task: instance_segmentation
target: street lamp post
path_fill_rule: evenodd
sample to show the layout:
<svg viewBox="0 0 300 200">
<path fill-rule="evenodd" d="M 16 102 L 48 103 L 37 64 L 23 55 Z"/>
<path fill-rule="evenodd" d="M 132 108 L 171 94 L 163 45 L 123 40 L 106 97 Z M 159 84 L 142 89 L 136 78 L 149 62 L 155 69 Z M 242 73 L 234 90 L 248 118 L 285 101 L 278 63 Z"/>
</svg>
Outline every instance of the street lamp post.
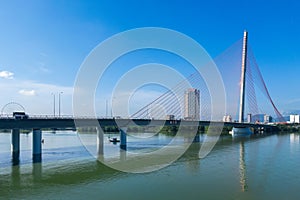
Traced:
<svg viewBox="0 0 300 200">
<path fill-rule="evenodd" d="M 110 109 L 111 113 L 111 118 L 113 118 L 113 109 L 114 101 L 116 98 L 117 97 L 113 97 L 111 103 L 111 111 Z"/>
<path fill-rule="evenodd" d="M 107 119 L 108 115 L 108 100 L 106 98 L 106 116 L 105 116 Z"/>
<path fill-rule="evenodd" d="M 59 92 L 59 118 L 61 115 L 61 94 L 64 92 Z"/>
<path fill-rule="evenodd" d="M 55 93 L 51 93 L 53 96 L 53 115 L 55 118 Z"/>
</svg>

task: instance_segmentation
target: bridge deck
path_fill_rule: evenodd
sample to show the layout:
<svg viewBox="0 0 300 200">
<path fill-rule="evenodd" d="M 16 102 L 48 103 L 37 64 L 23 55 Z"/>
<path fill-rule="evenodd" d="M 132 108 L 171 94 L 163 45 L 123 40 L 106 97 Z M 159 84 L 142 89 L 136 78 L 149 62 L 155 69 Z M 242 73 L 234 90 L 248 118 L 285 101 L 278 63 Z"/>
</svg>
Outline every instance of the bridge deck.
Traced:
<svg viewBox="0 0 300 200">
<path fill-rule="evenodd" d="M 78 119 L 70 118 L 34 118 L 24 119 L 4 118 L 0 118 L 0 129 L 11 129 L 15 128 L 22 129 L 40 129 L 47 128 L 70 129 L 74 129 L 77 127 L 87 127 L 99 126 L 116 126 L 120 127 L 137 125 L 140 126 L 175 126 L 179 125 L 188 126 L 208 126 L 211 124 L 217 126 L 223 125 L 227 127 L 229 126 L 236 127 L 255 127 L 253 128 L 262 127 L 268 128 L 274 127 L 274 125 L 260 124 L 241 123 L 233 122 L 224 122 L 202 121 L 175 120 L 162 120 L 140 119 L 108 119 L 98 118 L 100 119 L 92 118 L 82 118 Z"/>
</svg>

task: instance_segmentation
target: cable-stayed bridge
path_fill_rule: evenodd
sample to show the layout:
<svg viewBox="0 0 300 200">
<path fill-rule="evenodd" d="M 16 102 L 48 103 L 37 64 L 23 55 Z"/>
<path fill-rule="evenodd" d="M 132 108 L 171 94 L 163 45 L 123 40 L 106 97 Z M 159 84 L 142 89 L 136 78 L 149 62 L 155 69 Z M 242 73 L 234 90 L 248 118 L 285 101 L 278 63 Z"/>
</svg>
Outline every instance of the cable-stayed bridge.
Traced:
<svg viewBox="0 0 300 200">
<path fill-rule="evenodd" d="M 267 88 L 266 84 L 260 71 L 252 51 L 246 40 L 243 38 L 224 51 L 223 53 L 214 59 L 215 62 L 222 76 L 226 93 L 226 111 L 225 115 L 230 115 L 232 120 L 233 121 L 253 123 L 266 121 L 262 115 L 270 116 L 269 121 L 278 122 L 284 122 L 284 119 L 273 101 Z M 198 118 L 194 116 L 195 120 L 211 121 L 221 121 L 223 116 L 219 115 L 218 118 L 212 119 L 211 116 L 211 110 L 213 105 L 211 105 L 211 96 L 204 80 L 198 72 L 195 72 L 179 83 L 173 88 L 164 93 L 153 101 L 131 115 L 131 118 L 138 119 L 165 119 L 167 115 L 172 115 L 176 119 L 182 119 L 189 118 L 187 111 L 188 103 L 186 99 L 187 97 L 186 93 L 191 88 L 187 88 L 185 83 L 188 82 L 195 89 L 199 91 L 199 105 L 193 107 L 199 112 Z M 182 94 L 177 96 L 174 94 Z"/>
<path fill-rule="evenodd" d="M 272 117 L 274 122 L 283 122 L 284 120 L 282 116 L 276 107 L 271 97 L 251 49 L 248 45 L 248 34 L 245 30 L 244 37 L 229 48 L 214 60 L 219 69 L 223 79 L 226 92 L 226 102 L 219 103 L 226 103 L 226 109 L 225 113 L 220 111 L 220 115 L 216 118 L 212 118 L 212 107 L 218 105 L 212 105 L 211 98 L 208 87 L 201 74 L 195 72 L 179 83 L 173 88 L 169 90 L 133 114 L 127 119 L 88 118 L 72 117 L 67 118 L 63 117 L 39 117 L 29 116 L 29 118 L 16 119 L 12 117 L 0 117 L 0 129 L 12 129 L 12 153 L 14 159 L 18 159 L 20 152 L 20 129 L 33 129 L 33 159 L 39 161 L 41 157 L 42 152 L 41 147 L 42 133 L 41 129 L 47 128 L 58 129 L 75 129 L 82 126 L 95 126 L 99 127 L 99 141 L 102 141 L 99 145 L 103 149 L 103 133 L 100 127 L 107 126 L 118 126 L 120 129 L 120 134 L 121 142 L 120 147 L 126 150 L 126 132 L 124 127 L 135 125 L 138 126 L 179 126 L 181 125 L 194 127 L 214 125 L 217 127 L 229 126 L 234 127 L 233 131 L 253 128 L 273 131 L 276 127 L 268 124 Z M 191 87 L 186 87 L 186 81 Z M 225 115 L 222 121 L 222 115 Z"/>
</svg>

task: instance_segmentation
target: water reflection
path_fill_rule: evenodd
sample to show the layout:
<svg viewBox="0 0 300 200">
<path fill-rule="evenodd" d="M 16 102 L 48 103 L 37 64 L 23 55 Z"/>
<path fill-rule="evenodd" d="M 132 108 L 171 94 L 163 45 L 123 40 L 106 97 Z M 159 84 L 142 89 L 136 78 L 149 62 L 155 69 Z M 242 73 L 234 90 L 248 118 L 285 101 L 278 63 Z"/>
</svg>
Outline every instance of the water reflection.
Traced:
<svg viewBox="0 0 300 200">
<path fill-rule="evenodd" d="M 83 149 L 74 148 L 54 149 L 45 150 L 43 163 L 31 163 L 31 150 L 26 158 L 21 156 L 21 165 L 14 166 L 9 163 L 8 167 L 4 166 L 0 178 L 0 199 L 100 199 L 140 199 L 141 195 L 145 199 L 196 199 L 200 198 L 207 199 L 299 199 L 298 187 L 299 179 L 299 154 L 290 151 L 291 147 L 299 149 L 300 137 L 296 134 L 275 136 L 268 138 L 259 137 L 255 138 L 241 138 L 221 137 L 211 153 L 204 159 L 200 160 L 198 154 L 205 135 L 201 135 L 200 143 L 193 143 L 182 157 L 168 167 L 158 171 L 142 174 L 133 174 L 116 171 L 89 157 L 78 157 L 82 154 L 76 152 Z M 169 141 L 162 135 L 159 140 L 152 140 L 145 145 L 150 147 L 160 141 Z M 120 159 L 118 146 L 109 145 L 118 153 L 115 158 Z M 71 151 L 73 155 L 64 160 L 58 159 L 60 155 L 65 158 Z M 138 143 L 129 141 L 131 146 L 140 147 Z M 60 136 L 58 134 L 54 137 L 66 138 L 71 136 Z M 130 159 L 130 152 L 127 152 L 127 160 Z M 60 154 L 53 154 L 53 152 L 63 152 Z M 29 161 L 24 163 L 24 158 Z M 283 189 L 287 192 L 282 193 Z M 183 137 L 181 142 L 185 141 Z"/>
<path fill-rule="evenodd" d="M 13 187 L 18 188 L 20 187 L 20 182 L 21 178 L 20 171 L 20 165 L 14 165 L 13 167 L 12 165 L 11 172 L 11 182 Z"/>
<path fill-rule="evenodd" d="M 291 134 L 290 135 L 290 139 L 289 137 L 290 141 L 290 150 L 293 154 L 294 153 L 299 151 L 300 135 L 298 134 L 293 134 L 295 133 Z"/>
<path fill-rule="evenodd" d="M 247 183 L 246 172 L 245 153 L 245 148 L 244 141 L 241 141 L 240 144 L 240 148 L 239 163 L 240 179 L 241 188 L 244 193 L 245 190 L 246 192 L 248 187 Z"/>
<path fill-rule="evenodd" d="M 120 160 L 121 162 L 126 161 L 127 155 L 127 151 L 120 148 Z"/>
<path fill-rule="evenodd" d="M 32 166 L 32 170 L 33 180 L 38 181 L 42 178 L 42 164 L 40 163 L 33 163 Z"/>
<path fill-rule="evenodd" d="M 1 180 L 11 184 L 6 184 L 2 186 L 3 191 L 11 192 L 12 191 L 25 190 L 29 189 L 26 187 L 32 187 L 34 182 L 34 186 L 42 187 L 46 187 L 52 185 L 72 185 L 84 182 L 91 182 L 96 180 L 103 182 L 109 181 L 123 174 L 123 173 L 114 170 L 102 164 L 102 163 L 89 160 L 84 162 L 83 161 L 71 163 L 60 163 L 62 164 L 55 163 L 53 168 L 48 165 L 46 170 L 43 170 L 43 163 L 34 163 L 30 166 L 31 165 L 23 165 L 11 166 L 11 174 L 8 176 L 4 176 L 1 178 L 9 177 L 11 181 L 3 179 Z M 0 191 L 0 196 L 5 194 Z M 20 169 L 21 169 L 22 167 L 22 173 Z"/>
<path fill-rule="evenodd" d="M 198 173 L 200 169 L 200 163 L 199 152 L 201 147 L 201 143 L 199 142 L 195 142 L 193 143 L 192 143 L 188 150 L 184 153 L 183 158 L 187 168 L 189 172 L 194 173 Z M 200 136 L 199 137 L 200 139 Z"/>
<path fill-rule="evenodd" d="M 300 142 L 300 135 L 298 134 L 293 134 L 295 133 L 291 134 L 290 135 L 290 143 L 292 144 L 296 144 L 297 146 Z"/>
</svg>

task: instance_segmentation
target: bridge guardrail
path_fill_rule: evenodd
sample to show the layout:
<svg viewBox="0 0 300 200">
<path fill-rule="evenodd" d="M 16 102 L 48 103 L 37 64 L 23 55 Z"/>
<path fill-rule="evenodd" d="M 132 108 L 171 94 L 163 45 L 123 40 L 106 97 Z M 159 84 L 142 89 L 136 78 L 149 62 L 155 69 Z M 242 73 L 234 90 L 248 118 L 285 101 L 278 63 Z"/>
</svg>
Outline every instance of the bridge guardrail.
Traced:
<svg viewBox="0 0 300 200">
<path fill-rule="evenodd" d="M 59 116 L 49 115 L 30 115 L 29 113 L 29 119 L 114 119 L 114 117 L 110 117 L 98 116 L 82 116 L 74 118 L 74 116 L 72 115 L 63 115 Z M 0 119 L 14 119 L 14 116 L 11 114 L 0 114 Z"/>
</svg>

